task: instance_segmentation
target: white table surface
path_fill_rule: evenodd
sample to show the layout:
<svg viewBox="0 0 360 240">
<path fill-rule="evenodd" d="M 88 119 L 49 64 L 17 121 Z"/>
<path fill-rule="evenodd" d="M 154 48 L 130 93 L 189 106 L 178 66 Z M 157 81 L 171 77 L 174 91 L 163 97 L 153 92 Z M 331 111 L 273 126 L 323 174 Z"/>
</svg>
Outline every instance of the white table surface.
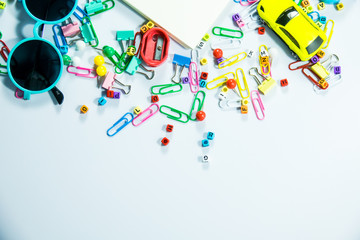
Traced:
<svg viewBox="0 0 360 240">
<path fill-rule="evenodd" d="M 218 108 L 217 91 L 208 91 L 205 104 L 206 120 L 202 122 L 177 123 L 159 113 L 140 127 L 129 126 L 111 139 L 106 134 L 106 130 L 125 113 L 140 105 L 144 109 L 150 105 L 150 86 L 169 82 L 173 72 L 171 61 L 174 53 L 190 56 L 190 51 L 182 48 L 172 40 L 169 60 L 156 70 L 156 76 L 151 82 L 138 74 L 121 78 L 124 82 L 132 84 L 133 90 L 129 96 L 122 96 L 120 100 L 111 100 L 103 107 L 96 105 L 101 93 L 94 80 L 64 75 L 58 85 L 65 95 L 63 106 L 55 105 L 49 94 L 33 95 L 29 102 L 14 98 L 14 87 L 7 77 L 0 76 L 0 240 L 66 240 L 131 239 L 182 240 L 187 239 L 270 240 L 354 240 L 360 238 L 360 191 L 359 110 L 358 40 L 360 35 L 356 28 L 360 6 L 359 1 L 345 1 L 345 10 L 338 12 L 328 4 L 325 14 L 336 21 L 335 32 L 327 54 L 335 53 L 340 57 L 344 81 L 324 95 L 316 95 L 311 83 L 298 72 L 290 72 L 286 67 L 291 60 L 284 45 L 269 31 L 263 37 L 254 32 L 245 35 L 241 51 L 251 49 L 256 50 L 261 43 L 277 49 L 278 55 L 273 65 L 273 76 L 278 81 L 286 76 L 290 85 L 284 89 L 279 86 L 263 98 L 267 116 L 264 121 L 257 120 L 250 104 L 248 116 L 241 115 L 238 110 L 224 111 Z M 146 21 L 120 2 L 116 2 L 116 8 L 92 19 L 101 43 L 120 48 L 114 38 L 117 30 L 137 29 Z M 9 0 L 6 10 L 0 12 L 0 28 L 10 48 L 23 38 L 30 37 L 34 22 L 26 16 L 21 4 Z M 188 112 L 193 100 L 193 95 L 186 86 L 181 94 L 161 97 L 160 104 L 166 104 Z M 212 64 L 213 59 L 208 44 L 201 54 L 211 62 L 206 68 L 212 78 L 241 66 L 246 72 L 250 67 L 257 66 L 256 57 L 224 71 L 216 70 Z M 236 29 L 230 17 L 243 8 L 230 1 L 227 10 L 219 19 L 217 25 Z M 71 51 L 72 56 L 80 56 L 83 60 L 82 66 L 90 67 L 96 52 L 90 48 L 82 52 Z M 206 150 L 199 144 L 208 131 L 214 131 L 215 139 Z M 171 142 L 167 147 L 161 146 L 160 141 L 165 135 Z M 165 124 L 174 124 L 174 131 L 170 134 L 165 132 Z M 79 113 L 80 106 L 86 104 L 90 111 L 84 115 Z M 209 154 L 209 165 L 199 161 L 204 154 Z M 256 89 L 255 81 L 247 75 L 250 88 Z M 223 52 L 227 57 L 240 50 Z"/>
</svg>

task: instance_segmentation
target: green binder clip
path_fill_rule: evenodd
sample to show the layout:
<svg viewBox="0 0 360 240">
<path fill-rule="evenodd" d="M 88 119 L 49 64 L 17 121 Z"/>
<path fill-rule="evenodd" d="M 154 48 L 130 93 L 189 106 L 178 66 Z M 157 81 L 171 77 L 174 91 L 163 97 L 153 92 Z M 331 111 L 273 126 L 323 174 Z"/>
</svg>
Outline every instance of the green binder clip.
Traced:
<svg viewBox="0 0 360 240">
<path fill-rule="evenodd" d="M 85 4 L 85 9 L 88 15 L 90 16 L 94 16 L 104 12 L 112 9 L 113 7 L 114 9 L 115 4 L 114 0 L 107 0 L 103 2 L 100 0 L 96 0 Z M 111 4 L 109 7 L 109 3 L 111 3 Z"/>
<path fill-rule="evenodd" d="M 117 31 L 117 33 L 116 40 L 119 41 L 120 44 L 124 53 L 125 49 L 125 48 L 123 44 L 123 41 L 125 41 L 127 42 L 127 46 L 131 45 L 130 44 L 130 41 L 134 41 L 135 34 L 134 31 Z"/>
<path fill-rule="evenodd" d="M 182 84 L 165 84 L 161 85 L 156 85 L 152 87 L 151 88 L 151 93 L 154 95 L 164 95 L 168 94 L 175 93 L 182 91 L 183 87 Z"/>
<path fill-rule="evenodd" d="M 155 74 L 154 70 L 149 70 L 144 67 L 141 63 L 141 60 L 135 56 L 133 56 L 127 66 L 125 70 L 125 71 L 131 75 L 133 75 L 136 73 L 142 74 L 143 75 L 149 80 L 153 79 Z M 149 76 L 145 73 L 143 72 L 139 72 L 138 69 L 139 67 L 143 69 L 145 71 L 151 74 L 151 76 Z"/>
<path fill-rule="evenodd" d="M 206 95 L 207 94 L 203 91 L 198 91 L 196 95 L 189 115 L 189 119 L 193 121 L 197 121 L 196 116 L 193 119 L 192 116 L 195 109 L 197 110 L 196 111 L 195 116 L 198 111 L 201 111 L 203 107 Z M 203 97 L 199 97 L 199 94 L 203 95 L 201 96 Z M 198 104 L 197 109 L 196 106 L 196 104 Z"/>
<path fill-rule="evenodd" d="M 84 17 L 82 20 L 82 24 L 83 24 L 80 28 L 85 43 L 89 43 L 91 46 L 95 48 L 96 47 L 99 45 L 99 41 L 94 28 L 91 21 L 89 17 Z"/>
<path fill-rule="evenodd" d="M 164 105 L 163 104 L 160 108 L 160 112 L 165 115 L 170 119 L 184 123 L 190 122 L 189 121 L 189 116 L 185 113 L 181 111 L 171 107 Z"/>
</svg>

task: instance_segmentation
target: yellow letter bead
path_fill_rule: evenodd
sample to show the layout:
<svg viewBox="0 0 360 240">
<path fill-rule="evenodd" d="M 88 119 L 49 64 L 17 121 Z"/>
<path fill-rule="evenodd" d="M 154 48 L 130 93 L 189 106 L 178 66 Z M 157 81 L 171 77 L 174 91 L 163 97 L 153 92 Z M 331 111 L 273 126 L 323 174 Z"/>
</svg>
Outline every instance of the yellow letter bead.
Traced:
<svg viewBox="0 0 360 240">
<path fill-rule="evenodd" d="M 132 46 L 131 46 L 127 48 L 127 53 L 126 51 L 127 55 L 132 56 L 134 56 L 136 52 L 136 48 Z"/>
<path fill-rule="evenodd" d="M 203 38 L 204 41 L 209 41 L 210 39 L 210 35 L 206 33 Z"/>
<path fill-rule="evenodd" d="M 343 3 L 340 3 L 336 5 L 336 9 L 339 11 L 343 9 L 344 7 Z"/>
<path fill-rule="evenodd" d="M 320 2 L 317 6 L 318 10 L 322 10 L 325 9 L 325 3 L 324 2 Z"/>
<path fill-rule="evenodd" d="M 97 75 L 101 77 L 105 76 L 107 72 L 107 70 L 105 66 L 98 66 L 96 70 Z"/>
<path fill-rule="evenodd" d="M 261 57 L 261 64 L 264 66 L 268 64 L 269 62 L 269 57 L 267 56 L 265 57 Z"/>
<path fill-rule="evenodd" d="M 138 115 L 139 114 L 140 114 L 142 110 L 141 109 L 140 107 L 136 107 L 135 109 L 134 107 L 134 113 Z"/>
<path fill-rule="evenodd" d="M 323 25 L 321 22 L 317 21 L 316 23 L 319 27 L 320 29 L 321 27 L 322 29 Z"/>
<path fill-rule="evenodd" d="M 328 84 L 326 80 L 325 79 L 321 79 L 319 82 L 319 84 L 322 88 L 326 88 Z"/>
<path fill-rule="evenodd" d="M 94 60 L 95 65 L 100 66 L 104 64 L 105 62 L 105 60 L 103 56 L 99 55 L 95 57 Z"/>
<path fill-rule="evenodd" d="M 202 58 L 200 61 L 201 65 L 206 65 L 208 62 L 209 61 L 205 58 Z"/>
<path fill-rule="evenodd" d="M 276 81 L 273 78 L 269 77 L 267 78 L 266 78 L 258 88 L 258 89 L 261 93 L 265 95 L 276 85 Z"/>
<path fill-rule="evenodd" d="M 140 29 L 143 34 L 144 34 L 150 29 L 146 26 L 148 25 L 143 25 Z"/>
<path fill-rule="evenodd" d="M 242 107 L 241 105 L 241 113 L 243 114 L 247 114 L 248 112 L 248 106 L 247 105 L 243 105 Z"/>
<path fill-rule="evenodd" d="M 6 5 L 6 3 L 2 1 L 0 1 L 0 9 L 5 9 Z"/>
<path fill-rule="evenodd" d="M 313 12 L 313 7 L 311 5 L 306 7 L 307 13 L 309 13 Z"/>
<path fill-rule="evenodd" d="M 249 100 L 247 99 L 242 99 L 241 101 L 241 105 L 244 106 L 248 105 L 249 104 Z"/>
<path fill-rule="evenodd" d="M 89 108 L 85 105 L 83 105 L 80 110 L 82 114 L 83 112 L 83 114 L 87 113 L 88 109 Z"/>
<path fill-rule="evenodd" d="M 229 88 L 225 86 L 221 89 L 221 92 L 226 93 L 229 91 Z"/>
<path fill-rule="evenodd" d="M 325 56 L 325 52 L 321 50 L 317 53 L 317 55 L 319 58 L 323 58 Z"/>
<path fill-rule="evenodd" d="M 147 29 L 150 29 L 154 27 L 154 23 L 151 21 L 150 21 L 145 25 L 149 28 Z"/>
</svg>

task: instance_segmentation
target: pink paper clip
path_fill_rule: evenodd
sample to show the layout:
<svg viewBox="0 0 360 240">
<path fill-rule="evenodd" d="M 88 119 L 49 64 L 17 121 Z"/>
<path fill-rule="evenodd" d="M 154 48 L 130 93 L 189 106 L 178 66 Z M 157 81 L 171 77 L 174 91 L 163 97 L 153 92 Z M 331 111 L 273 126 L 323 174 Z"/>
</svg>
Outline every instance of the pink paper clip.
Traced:
<svg viewBox="0 0 360 240">
<path fill-rule="evenodd" d="M 200 89 L 199 84 L 199 75 L 197 65 L 195 62 L 191 62 L 189 66 L 189 74 L 190 85 L 190 89 L 192 93 L 197 93 L 199 90 Z"/>
<path fill-rule="evenodd" d="M 1 40 L 0 39 L 0 43 L 4 46 L 1 47 L 0 54 L 5 61 L 6 63 L 8 58 L 8 57 L 10 53 L 10 50 L 6 44 Z"/>
<path fill-rule="evenodd" d="M 61 28 L 64 36 L 67 37 L 73 37 L 77 35 L 81 32 L 80 29 L 78 22 L 74 22 L 76 23 L 71 23 L 65 26 L 62 26 Z"/>
<path fill-rule="evenodd" d="M 258 119 L 259 120 L 263 120 L 265 117 L 265 109 L 259 93 L 257 90 L 253 90 L 251 93 L 251 98 L 252 102 L 256 115 L 256 116 Z M 256 101 L 258 103 L 261 110 L 261 115 L 259 115 L 259 113 L 258 109 L 256 105 Z M 255 93 L 258 96 L 254 96 Z"/>
<path fill-rule="evenodd" d="M 71 65 L 67 67 L 67 69 L 68 73 L 73 74 L 76 76 L 80 77 L 93 78 L 97 78 L 96 70 L 87 68 L 80 67 L 76 67 Z M 80 73 L 80 71 L 81 71 L 85 71 L 87 73 Z M 77 70 L 81 70 L 79 71 L 74 71 L 76 70 L 71 70 L 72 68 Z"/>
<path fill-rule="evenodd" d="M 139 126 L 155 114 L 159 111 L 159 105 L 155 103 L 151 105 L 148 108 L 141 112 L 138 116 L 134 118 L 132 122 L 133 126 Z M 135 123 L 137 119 L 141 119 L 138 121 L 140 121 L 139 123 Z M 156 109 L 155 110 L 151 109 L 153 108 L 156 107 Z M 139 117 L 144 116 L 142 115 L 146 116 L 142 118 Z M 148 115 L 145 115 L 143 114 L 147 114 Z"/>
</svg>

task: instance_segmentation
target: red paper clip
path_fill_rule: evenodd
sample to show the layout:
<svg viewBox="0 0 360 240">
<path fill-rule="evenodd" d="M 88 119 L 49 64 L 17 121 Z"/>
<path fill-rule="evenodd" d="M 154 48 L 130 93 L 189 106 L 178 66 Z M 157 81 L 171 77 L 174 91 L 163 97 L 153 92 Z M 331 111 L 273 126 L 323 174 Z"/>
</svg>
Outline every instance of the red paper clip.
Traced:
<svg viewBox="0 0 360 240">
<path fill-rule="evenodd" d="M 304 67 L 306 68 L 302 68 L 302 73 L 312 82 L 321 89 L 325 90 L 326 89 L 330 86 L 329 85 L 324 79 L 320 79 L 309 67 Z M 317 78 L 318 80 L 318 81 L 314 79 L 311 75 L 311 74 Z M 311 73 L 307 74 L 305 70 L 307 70 Z M 320 84 L 320 80 L 321 81 L 325 82 L 322 84 Z"/>
<path fill-rule="evenodd" d="M 3 45 L 0 50 L 0 54 L 5 61 L 6 63 L 8 58 L 8 57 L 10 53 L 10 50 L 6 44 L 1 40 L 0 39 L 0 43 Z"/>
</svg>

